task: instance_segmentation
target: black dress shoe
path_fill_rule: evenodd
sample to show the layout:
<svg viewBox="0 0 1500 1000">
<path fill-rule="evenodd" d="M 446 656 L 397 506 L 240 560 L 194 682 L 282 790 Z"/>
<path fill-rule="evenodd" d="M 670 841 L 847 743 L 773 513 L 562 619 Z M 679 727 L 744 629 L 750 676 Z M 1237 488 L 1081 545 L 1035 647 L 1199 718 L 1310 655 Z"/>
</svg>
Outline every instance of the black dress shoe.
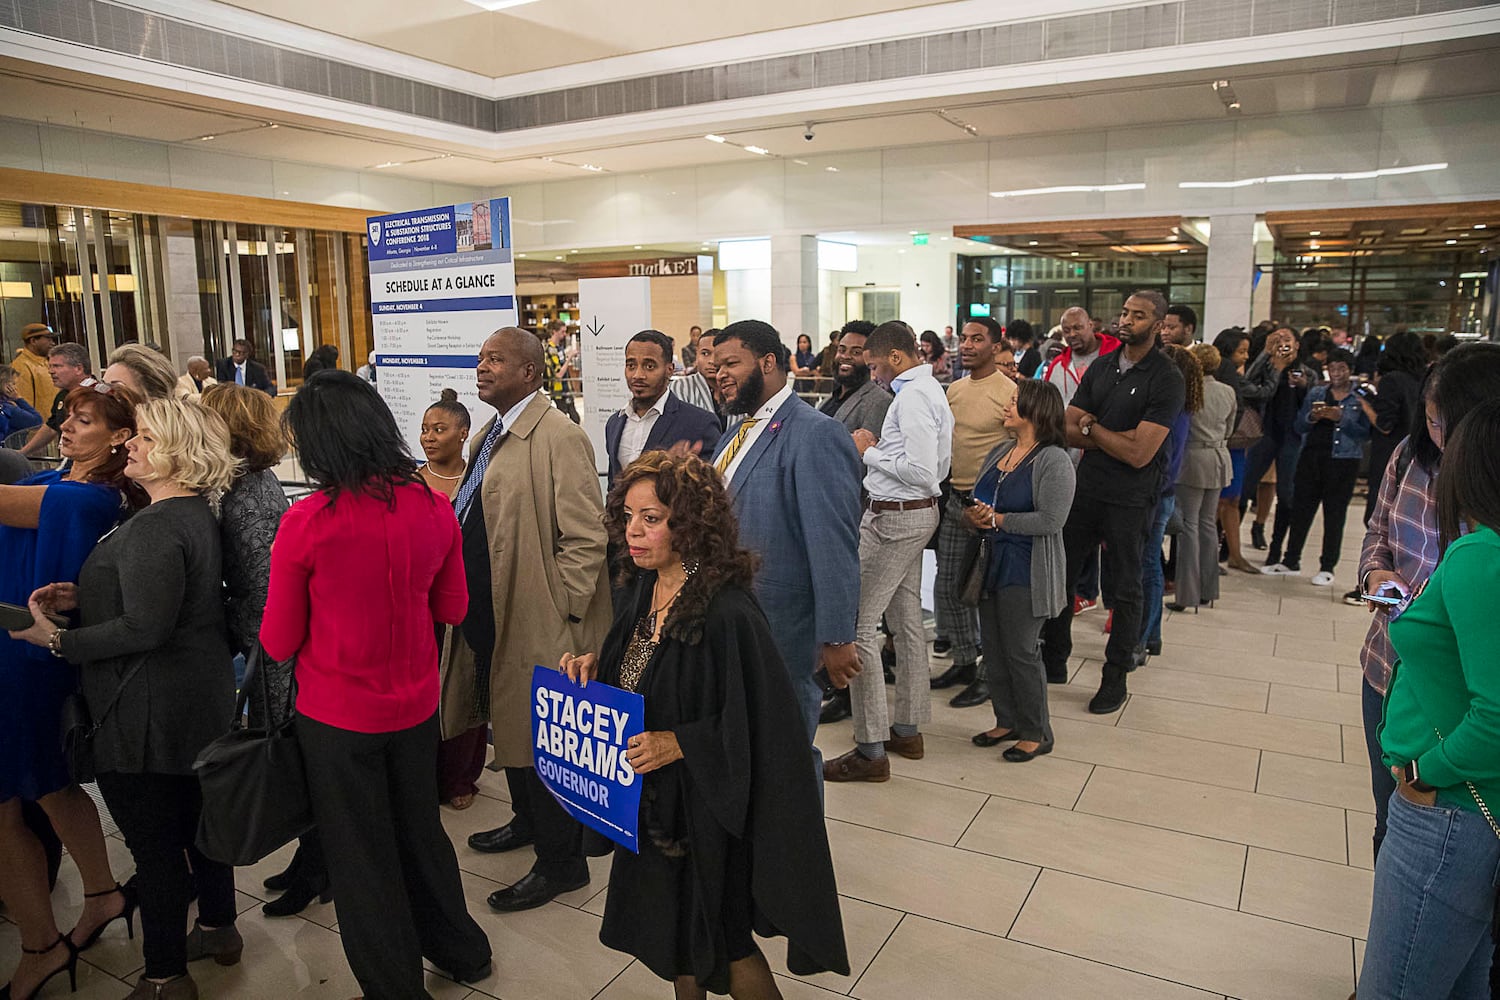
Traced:
<svg viewBox="0 0 1500 1000">
<path fill-rule="evenodd" d="M 840 721 L 851 716 L 852 712 L 850 695 L 847 689 L 841 690 L 836 689 L 822 705 L 819 717 L 819 724 L 826 724 Z"/>
<path fill-rule="evenodd" d="M 983 679 L 976 679 L 949 701 L 950 706 L 957 708 L 966 708 L 988 703 L 990 699 L 990 691 L 987 681 Z"/>
<path fill-rule="evenodd" d="M 1006 760 L 1012 762 L 1027 762 L 1037 757 L 1051 753 L 1054 746 L 1053 740 L 1039 744 L 1035 750 L 1031 751 L 1023 750 L 1017 746 L 1013 746 L 1002 752 L 1002 757 Z"/>
<path fill-rule="evenodd" d="M 1018 740 L 1020 736 L 1012 730 L 1000 736 L 991 736 L 988 731 L 980 732 L 971 737 L 971 742 L 978 747 L 987 748 L 997 745 L 1002 742 Z"/>
<path fill-rule="evenodd" d="M 488 905 L 497 911 L 506 912 L 522 911 L 543 905 L 561 894 L 579 889 L 589 884 L 589 876 L 575 882 L 563 882 L 552 880 L 532 871 L 512 886 L 492 893 L 487 899 Z"/>
<path fill-rule="evenodd" d="M 489 977 L 493 971 L 493 961 L 487 958 L 482 964 L 465 970 L 452 970 L 447 973 L 450 978 L 460 983 L 472 984 Z"/>
<path fill-rule="evenodd" d="M 977 664 L 972 662 L 964 664 L 955 663 L 942 673 L 930 680 L 930 689 L 935 690 L 942 690 L 960 684 L 969 685 L 975 680 L 977 673 Z"/>
<path fill-rule="evenodd" d="M 514 826 L 514 822 L 493 830 L 475 833 L 468 838 L 467 843 L 470 848 L 481 853 L 500 853 L 531 845 L 534 840 L 533 834 L 518 832 Z"/>
<path fill-rule="evenodd" d="M 1047 683 L 1052 684 L 1067 684 L 1069 680 L 1069 675 L 1066 667 L 1058 670 L 1054 670 L 1049 667 L 1046 670 L 1046 675 Z"/>
<path fill-rule="evenodd" d="M 1155 642 L 1148 642 L 1146 645 L 1147 652 L 1152 656 L 1158 656 L 1162 655 L 1162 644 L 1159 640 Z"/>
<path fill-rule="evenodd" d="M 933 655 L 940 656 L 944 656 L 949 654 L 951 650 L 951 643 L 946 637 L 936 637 L 933 643 L 932 649 Z"/>
<path fill-rule="evenodd" d="M 265 903 L 261 909 L 267 917 L 285 917 L 299 914 L 316 899 L 325 904 L 333 901 L 333 892 L 326 874 L 319 885 L 303 879 L 298 879 L 288 886 L 283 894 L 278 899 Z"/>
</svg>

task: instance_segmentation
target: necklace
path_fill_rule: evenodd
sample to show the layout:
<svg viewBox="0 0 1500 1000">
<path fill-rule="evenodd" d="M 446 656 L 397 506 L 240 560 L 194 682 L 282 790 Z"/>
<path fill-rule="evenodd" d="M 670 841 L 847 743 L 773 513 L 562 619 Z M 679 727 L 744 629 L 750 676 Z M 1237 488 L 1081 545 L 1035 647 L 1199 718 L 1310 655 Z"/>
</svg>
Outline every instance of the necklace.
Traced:
<svg viewBox="0 0 1500 1000">
<path fill-rule="evenodd" d="M 675 588 L 665 601 L 653 608 L 640 624 L 639 633 L 643 639 L 650 639 L 656 635 L 658 617 L 660 613 L 670 607 L 686 583 L 686 579 Z"/>
<path fill-rule="evenodd" d="M 465 474 L 463 469 L 458 474 L 450 476 L 442 474 L 436 471 L 430 462 L 423 467 L 425 471 L 438 478 L 451 481 L 460 479 Z"/>
<path fill-rule="evenodd" d="M 1014 449 L 1006 455 L 1002 462 L 996 464 L 1000 471 L 1006 473 L 1015 471 L 1030 452 L 1035 446 L 1035 441 L 1032 444 L 1028 445 L 1024 451 L 1018 451 Z M 1008 461 L 1010 468 L 1004 468 L 1004 464 Z"/>
</svg>

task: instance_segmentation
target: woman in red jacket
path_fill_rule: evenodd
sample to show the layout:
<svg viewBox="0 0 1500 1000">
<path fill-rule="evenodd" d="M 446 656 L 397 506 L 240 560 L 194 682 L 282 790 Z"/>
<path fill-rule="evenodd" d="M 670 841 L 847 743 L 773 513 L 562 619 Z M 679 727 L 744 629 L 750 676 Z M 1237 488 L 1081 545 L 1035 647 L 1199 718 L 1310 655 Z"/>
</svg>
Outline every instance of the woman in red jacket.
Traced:
<svg viewBox="0 0 1500 1000">
<path fill-rule="evenodd" d="M 303 466 L 319 490 L 287 511 L 273 545 L 269 591 L 259 639 L 275 661 L 296 657 L 297 724 L 317 826 L 323 836 L 346 956 L 367 1000 L 407 1000 L 428 996 L 423 985 L 424 956 L 461 983 L 482 979 L 491 971 L 489 942 L 466 908 L 455 853 L 440 821 L 436 780 L 439 680 L 433 622 L 459 624 L 468 608 L 459 526 L 451 505 L 423 484 L 389 410 L 371 385 L 351 373 L 324 370 L 306 381 L 287 408 L 285 419 Z"/>
</svg>

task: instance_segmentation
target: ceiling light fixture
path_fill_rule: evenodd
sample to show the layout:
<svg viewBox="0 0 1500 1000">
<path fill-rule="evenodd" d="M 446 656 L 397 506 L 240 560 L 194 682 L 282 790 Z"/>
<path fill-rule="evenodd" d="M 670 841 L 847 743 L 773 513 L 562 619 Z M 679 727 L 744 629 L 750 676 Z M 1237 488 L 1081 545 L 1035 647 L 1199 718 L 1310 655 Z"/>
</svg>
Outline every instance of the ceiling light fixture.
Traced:
<svg viewBox="0 0 1500 1000">
<path fill-rule="evenodd" d="M 1309 231 L 1309 236 L 1313 237 L 1317 237 L 1321 235 L 1321 231 L 1315 231 Z"/>
<path fill-rule="evenodd" d="M 1487 224 L 1476 224 L 1472 227 L 1476 230 L 1483 230 L 1487 228 Z"/>
<path fill-rule="evenodd" d="M 950 114 L 946 109 L 940 109 L 934 112 L 936 116 L 945 122 L 963 131 L 971 137 L 977 137 L 979 134 L 977 127 L 970 123 Z"/>
<path fill-rule="evenodd" d="M 1224 107 L 1227 113 L 1237 112 L 1241 110 L 1241 104 L 1228 80 L 1220 80 L 1212 82 L 1212 88 Z"/>
<path fill-rule="evenodd" d="M 716 134 L 707 134 L 703 137 L 709 141 L 721 144 L 728 142 L 724 137 Z"/>
<path fill-rule="evenodd" d="M 1099 193 L 1144 190 L 1146 186 L 1144 183 L 1122 183 L 1118 184 L 1094 185 L 1067 185 L 1006 191 L 991 191 L 990 196 L 995 198 L 1018 197 L 1053 194 L 1074 193 Z"/>
<path fill-rule="evenodd" d="M 826 172 L 839 172 L 839 168 L 832 166 L 828 166 L 824 168 Z"/>
<path fill-rule="evenodd" d="M 769 150 L 756 145 L 747 145 L 742 148 L 747 152 L 758 155 L 769 155 Z"/>
<path fill-rule="evenodd" d="M 197 141 L 209 141 L 213 140 L 217 138 L 216 134 L 208 134 L 197 137 Z"/>
<path fill-rule="evenodd" d="M 634 245 L 632 249 L 639 250 L 643 249 L 642 245 Z"/>
<path fill-rule="evenodd" d="M 1382 168 L 1374 170 L 1337 173 L 1316 173 L 1281 175 L 1248 178 L 1231 181 L 1183 181 L 1178 184 L 1179 189 L 1224 189 L 1248 187 L 1253 185 L 1316 181 L 1326 182 L 1374 179 L 1383 177 L 1444 170 L 1448 169 L 1449 163 L 1443 162 L 1400 167 Z"/>
<path fill-rule="evenodd" d="M 1458 241 L 1455 239 L 1445 239 L 1445 245 L 1456 245 Z"/>
<path fill-rule="evenodd" d="M 577 164 L 583 170 L 591 172 L 604 172 L 605 168 L 587 163 Z"/>
<path fill-rule="evenodd" d="M 470 4 L 490 12 L 502 10 L 535 2 L 535 0 L 465 0 Z"/>
<path fill-rule="evenodd" d="M 401 166 L 404 164 L 397 161 L 388 161 L 380 164 L 373 165 L 372 169 L 378 170 Z"/>
<path fill-rule="evenodd" d="M 1039 245 L 1039 241 L 1033 240 L 1029 241 L 1029 246 L 1035 246 Z"/>
</svg>

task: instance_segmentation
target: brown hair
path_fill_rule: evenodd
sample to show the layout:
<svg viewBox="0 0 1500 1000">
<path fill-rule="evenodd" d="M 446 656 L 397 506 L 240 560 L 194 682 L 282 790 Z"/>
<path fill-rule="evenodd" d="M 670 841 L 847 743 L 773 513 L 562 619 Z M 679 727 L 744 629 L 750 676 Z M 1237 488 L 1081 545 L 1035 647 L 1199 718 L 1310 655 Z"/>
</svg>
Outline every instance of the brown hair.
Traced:
<svg viewBox="0 0 1500 1000">
<path fill-rule="evenodd" d="M 1167 357 L 1175 363 L 1183 377 L 1185 390 L 1184 411 L 1190 414 L 1195 413 L 1202 407 L 1204 396 L 1203 371 L 1198 360 L 1190 350 L 1174 344 L 1165 344 L 1162 348 Z"/>
<path fill-rule="evenodd" d="M 1032 424 L 1038 445 L 1044 447 L 1049 446 L 1066 447 L 1066 424 L 1065 409 L 1060 392 L 1052 383 L 1035 379 L 1022 379 L 1017 384 L 1016 411 L 1019 416 Z"/>
<path fill-rule="evenodd" d="M 70 416 L 79 409 L 89 409 L 104 421 L 111 431 L 128 430 L 133 438 L 137 431 L 136 408 L 141 400 L 125 386 L 109 386 L 107 391 L 99 391 L 98 387 L 109 384 L 91 379 L 70 391 L 64 399 L 65 410 Z M 147 498 L 142 489 L 123 474 L 129 457 L 123 445 L 110 454 L 90 472 L 87 481 L 112 487 L 122 491 L 133 507 L 146 506 Z"/>
<path fill-rule="evenodd" d="M 612 542 L 621 553 L 615 579 L 623 586 L 639 574 L 625 547 L 624 497 L 631 487 L 644 480 L 652 483 L 659 501 L 669 510 L 668 522 L 674 549 L 689 568 L 695 566 L 672 615 L 700 616 L 711 598 L 725 585 L 750 587 L 756 567 L 756 556 L 738 545 L 738 523 L 721 479 L 711 466 L 694 455 L 676 456 L 659 450 L 642 455 L 618 476 L 606 499 L 604 521 Z"/>
<path fill-rule="evenodd" d="M 1190 348 L 1199 363 L 1204 377 L 1213 376 L 1222 365 L 1223 358 L 1218 348 L 1211 344 L 1199 343 Z"/>
<path fill-rule="evenodd" d="M 114 350 L 107 359 L 107 365 L 121 364 L 134 374 L 148 400 L 172 398 L 175 394 L 177 375 L 168 360 L 158 352 L 136 344 L 124 344 Z"/>
<path fill-rule="evenodd" d="M 222 417 L 230 433 L 232 455 L 243 460 L 242 474 L 255 473 L 271 468 L 281 461 L 288 449 L 288 444 L 271 397 L 260 390 L 230 382 L 222 382 L 208 387 L 201 396 L 202 404 Z"/>
</svg>

